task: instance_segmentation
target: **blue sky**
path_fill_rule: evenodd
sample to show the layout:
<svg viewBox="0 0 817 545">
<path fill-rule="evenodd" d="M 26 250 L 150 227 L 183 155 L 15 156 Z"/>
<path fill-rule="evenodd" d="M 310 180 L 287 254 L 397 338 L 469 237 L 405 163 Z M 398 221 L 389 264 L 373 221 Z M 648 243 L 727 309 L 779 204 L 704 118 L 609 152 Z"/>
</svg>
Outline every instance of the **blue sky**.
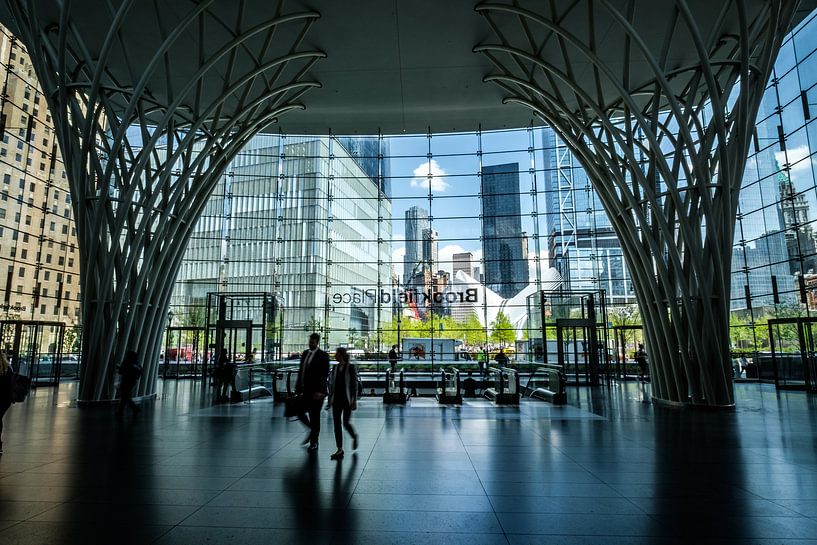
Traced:
<svg viewBox="0 0 817 545">
<path fill-rule="evenodd" d="M 430 211 L 434 229 L 438 231 L 441 267 L 450 271 L 451 265 L 444 263 L 456 252 L 471 251 L 478 262 L 482 249 L 480 239 L 481 232 L 479 188 L 480 142 L 477 133 L 435 135 L 429 140 L 426 135 L 390 137 L 390 160 L 392 200 L 393 261 L 397 270 L 401 273 L 405 228 L 404 223 L 405 211 L 415 205 Z M 510 163 L 520 163 L 520 199 L 523 217 L 523 228 L 530 236 L 530 253 L 534 253 L 532 201 L 528 193 L 531 186 L 531 178 L 527 171 L 530 166 L 529 135 L 524 129 L 508 132 L 482 133 L 481 141 L 483 166 Z M 539 202 L 539 212 L 544 214 L 544 202 Z M 539 190 L 542 191 L 543 179 L 538 179 Z M 536 162 L 541 162 L 541 153 L 537 151 Z M 431 196 L 429 200 L 429 173 Z"/>
</svg>

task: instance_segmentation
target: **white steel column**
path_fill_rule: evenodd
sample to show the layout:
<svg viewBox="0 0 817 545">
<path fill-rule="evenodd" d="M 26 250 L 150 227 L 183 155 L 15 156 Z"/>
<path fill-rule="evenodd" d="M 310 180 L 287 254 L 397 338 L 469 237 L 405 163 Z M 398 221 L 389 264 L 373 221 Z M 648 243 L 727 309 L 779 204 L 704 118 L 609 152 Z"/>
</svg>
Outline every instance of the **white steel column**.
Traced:
<svg viewBox="0 0 817 545">
<path fill-rule="evenodd" d="M 577 0 L 572 2 L 485 2 L 476 6 L 497 39 L 473 48 L 491 60 L 497 70 L 483 79 L 506 90 L 505 102 L 525 105 L 554 127 L 586 169 L 621 242 L 624 257 L 633 278 L 644 326 L 655 400 L 726 408 L 734 404 L 729 346 L 730 263 L 738 195 L 756 115 L 774 61 L 798 2 L 783 0 L 723 0 L 712 17 L 696 17 L 696 4 L 683 0 L 654 1 Z"/>
<path fill-rule="evenodd" d="M 115 369 L 127 350 L 136 350 L 144 367 L 138 395 L 152 395 L 155 391 L 161 336 L 176 275 L 192 230 L 212 191 L 231 159 L 254 134 L 289 110 L 303 107 L 298 98 L 319 83 L 303 79 L 313 63 L 326 55 L 319 51 L 298 51 L 318 13 L 310 11 L 284 14 L 280 2 L 269 5 L 269 19 L 259 20 L 247 16 L 247 0 L 224 3 L 208 0 L 187 3 L 135 2 L 94 3 L 96 29 L 105 29 L 101 35 L 86 28 L 88 2 L 6 0 L 43 86 L 63 154 L 72 193 L 80 253 L 82 317 L 82 369 L 79 394 L 81 403 L 112 399 Z"/>
</svg>

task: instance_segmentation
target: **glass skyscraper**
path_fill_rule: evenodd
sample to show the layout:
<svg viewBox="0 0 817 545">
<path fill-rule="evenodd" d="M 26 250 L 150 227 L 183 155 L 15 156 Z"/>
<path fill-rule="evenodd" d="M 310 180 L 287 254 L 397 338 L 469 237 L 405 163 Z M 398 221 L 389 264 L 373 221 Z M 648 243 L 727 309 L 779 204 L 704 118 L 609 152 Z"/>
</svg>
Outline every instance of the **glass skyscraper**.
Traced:
<svg viewBox="0 0 817 545">
<path fill-rule="evenodd" d="M 348 344 L 348 331 L 374 339 L 379 325 L 391 317 L 391 306 L 376 296 L 379 287 L 390 284 L 389 261 L 377 241 L 391 238 L 391 222 L 378 221 L 378 217 L 391 216 L 391 202 L 379 189 L 377 180 L 370 177 L 334 139 L 326 137 L 282 137 L 275 135 L 261 135 L 254 138 L 233 162 L 209 201 L 188 248 L 178 279 L 173 305 L 182 309 L 203 304 L 207 292 L 268 292 L 276 295 L 284 310 L 283 352 L 294 351 L 303 346 L 305 331 L 317 330 L 325 332 L 327 344 Z M 333 304 L 339 297 L 345 304 Z"/>
<path fill-rule="evenodd" d="M 482 172 L 483 204 L 484 213 L 482 229 L 485 267 L 484 275 L 487 286 L 505 299 L 512 298 L 529 284 L 527 236 L 522 231 L 518 163 L 483 166 Z"/>
</svg>

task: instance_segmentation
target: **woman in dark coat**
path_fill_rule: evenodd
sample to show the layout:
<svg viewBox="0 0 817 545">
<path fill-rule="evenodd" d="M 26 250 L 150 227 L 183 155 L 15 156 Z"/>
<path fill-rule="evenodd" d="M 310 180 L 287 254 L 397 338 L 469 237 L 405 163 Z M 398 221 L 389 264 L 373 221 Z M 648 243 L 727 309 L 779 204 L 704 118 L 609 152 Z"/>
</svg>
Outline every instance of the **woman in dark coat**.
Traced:
<svg viewBox="0 0 817 545">
<path fill-rule="evenodd" d="M 352 437 L 354 451 L 357 447 L 358 437 L 350 422 L 351 412 L 357 409 L 357 399 L 358 385 L 356 367 L 349 362 L 349 357 L 346 349 L 338 346 L 335 358 L 338 363 L 333 368 L 330 374 L 329 393 L 328 405 L 332 408 L 334 427 L 334 433 L 337 447 L 337 451 L 331 455 L 331 459 L 336 460 L 342 459 L 344 455 L 343 444 L 343 433 L 341 426 L 347 430 Z"/>
</svg>

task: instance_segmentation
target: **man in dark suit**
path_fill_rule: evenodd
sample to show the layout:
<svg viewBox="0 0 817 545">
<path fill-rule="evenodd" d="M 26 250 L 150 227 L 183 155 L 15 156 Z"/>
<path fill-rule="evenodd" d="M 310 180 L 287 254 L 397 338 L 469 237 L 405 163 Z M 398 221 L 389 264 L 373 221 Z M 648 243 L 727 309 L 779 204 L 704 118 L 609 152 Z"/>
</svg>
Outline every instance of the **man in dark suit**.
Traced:
<svg viewBox="0 0 817 545">
<path fill-rule="evenodd" d="M 308 451 L 316 451 L 318 447 L 318 439 L 320 431 L 321 413 L 324 399 L 327 394 L 327 383 L 329 371 L 329 358 L 327 353 L 319 348 L 320 334 L 312 333 L 309 339 L 309 348 L 302 353 L 300 360 L 300 368 L 296 384 L 296 394 L 302 394 L 304 402 L 303 408 L 304 412 L 298 418 L 310 429 L 310 433 L 305 443 L 309 444 Z"/>
</svg>

